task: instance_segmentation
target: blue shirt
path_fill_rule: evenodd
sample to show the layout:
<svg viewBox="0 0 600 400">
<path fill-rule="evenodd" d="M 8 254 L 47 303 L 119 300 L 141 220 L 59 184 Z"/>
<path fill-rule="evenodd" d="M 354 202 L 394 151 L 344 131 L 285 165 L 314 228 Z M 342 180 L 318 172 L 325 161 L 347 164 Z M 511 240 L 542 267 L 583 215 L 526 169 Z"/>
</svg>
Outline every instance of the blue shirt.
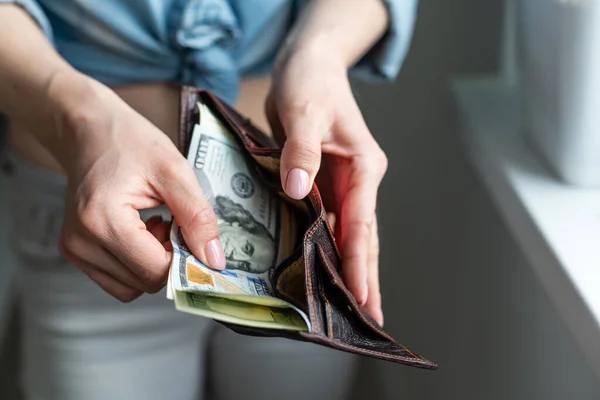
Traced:
<svg viewBox="0 0 600 400">
<path fill-rule="evenodd" d="M 25 9 L 38 24 L 63 58 L 80 71 L 108 85 L 162 81 L 192 85 L 211 90 L 231 104 L 236 99 L 240 77 L 267 73 L 279 48 L 306 0 L 0 0 L 0 3 L 16 3 Z M 386 34 L 352 70 L 365 77 L 392 79 L 397 75 L 408 48 L 412 33 L 418 0 L 380 0 L 385 2 L 390 16 L 390 25 Z"/>
</svg>

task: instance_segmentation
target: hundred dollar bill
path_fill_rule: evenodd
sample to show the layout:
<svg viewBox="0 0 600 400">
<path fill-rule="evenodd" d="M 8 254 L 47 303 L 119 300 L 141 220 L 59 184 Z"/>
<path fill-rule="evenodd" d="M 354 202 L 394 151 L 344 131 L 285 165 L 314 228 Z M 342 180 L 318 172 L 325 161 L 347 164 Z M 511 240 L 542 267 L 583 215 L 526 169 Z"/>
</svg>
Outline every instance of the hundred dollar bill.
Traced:
<svg viewBox="0 0 600 400">
<path fill-rule="evenodd" d="M 172 287 L 171 272 L 172 271 L 169 271 L 167 283 L 166 288 L 166 295 L 167 299 L 172 300 L 174 300 L 173 293 L 174 292 Z"/>
<path fill-rule="evenodd" d="M 305 329 L 309 326 L 308 318 L 302 311 L 276 296 L 270 282 L 274 267 L 290 255 L 296 242 L 294 221 L 286 204 L 265 187 L 250 168 L 245 155 L 230 133 L 203 104 L 198 104 L 200 111 L 200 122 L 194 129 L 188 154 L 188 160 L 193 167 L 205 196 L 217 215 L 219 231 L 226 258 L 226 268 L 223 272 L 210 269 L 194 256 L 186 245 L 178 225 L 174 221 L 171 232 L 171 240 L 174 250 L 169 279 L 168 295 L 174 298 L 178 309 L 218 319 L 214 307 L 209 310 L 205 304 L 225 304 L 215 302 L 217 298 L 231 306 L 238 304 L 241 310 L 249 310 L 250 305 L 257 305 L 256 311 L 247 315 L 265 315 L 266 309 L 279 308 L 278 318 L 268 323 L 261 321 L 262 326 L 271 325 L 284 320 L 293 321 L 291 315 L 299 317 Z M 209 303 L 197 300 L 206 297 L 211 299 Z M 179 293 L 193 293 L 192 298 Z M 222 318 L 231 319 L 231 315 Z"/>
</svg>

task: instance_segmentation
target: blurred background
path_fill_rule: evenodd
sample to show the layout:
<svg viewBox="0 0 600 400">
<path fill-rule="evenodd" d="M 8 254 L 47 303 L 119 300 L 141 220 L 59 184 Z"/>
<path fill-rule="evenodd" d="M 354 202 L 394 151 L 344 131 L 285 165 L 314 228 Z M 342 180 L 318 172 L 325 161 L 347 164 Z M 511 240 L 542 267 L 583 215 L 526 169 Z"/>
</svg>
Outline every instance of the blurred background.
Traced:
<svg viewBox="0 0 600 400">
<path fill-rule="evenodd" d="M 356 83 L 357 96 L 372 131 L 390 159 L 389 170 L 380 192 L 381 278 L 387 331 L 402 343 L 440 364 L 439 370 L 431 372 L 365 359 L 354 389 L 354 398 L 375 400 L 394 399 L 600 399 L 600 379 L 585 357 L 586 349 L 579 345 L 531 266 L 525 250 L 516 241 L 466 153 L 457 106 L 450 84 L 457 75 L 496 73 L 500 67 L 503 0 L 422 0 L 412 47 L 398 80 L 392 85 L 370 86 Z M 19 337 L 16 327 L 17 315 L 10 297 L 11 259 L 5 248 L 0 249 L 0 399 L 14 399 L 18 360 L 15 355 Z M 4 220 L 5 207 L 0 206 L 0 220 Z M 6 234 L 1 232 L 0 243 L 6 243 Z M 0 193 L 5 192 L 0 179 Z"/>
</svg>

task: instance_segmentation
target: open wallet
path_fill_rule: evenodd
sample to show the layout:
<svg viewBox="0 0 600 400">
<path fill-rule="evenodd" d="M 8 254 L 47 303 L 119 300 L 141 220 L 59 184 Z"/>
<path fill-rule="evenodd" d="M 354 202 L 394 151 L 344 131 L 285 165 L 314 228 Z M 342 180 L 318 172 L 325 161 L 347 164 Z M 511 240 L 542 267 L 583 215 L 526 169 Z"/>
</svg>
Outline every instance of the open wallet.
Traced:
<svg viewBox="0 0 600 400">
<path fill-rule="evenodd" d="M 304 331 L 251 327 L 223 321 L 218 321 L 239 334 L 256 336 L 281 337 L 318 344 L 341 351 L 426 369 L 435 369 L 437 365 L 403 346 L 382 330 L 374 320 L 362 310 L 345 286 L 340 276 L 342 261 L 316 184 L 304 200 L 293 200 L 285 195 L 281 187 L 279 167 L 281 150 L 272 138 L 267 135 L 213 94 L 196 88 L 183 86 L 181 91 L 178 146 L 183 155 L 187 154 L 195 125 L 199 119 L 199 103 L 207 107 L 212 113 L 230 132 L 244 153 L 255 175 L 282 200 L 288 202 L 294 211 L 294 216 L 299 222 L 294 225 L 298 231 L 298 238 L 294 251 L 276 267 L 270 277 L 270 283 L 277 297 L 288 302 L 304 312 L 310 322 L 310 330 Z"/>
</svg>

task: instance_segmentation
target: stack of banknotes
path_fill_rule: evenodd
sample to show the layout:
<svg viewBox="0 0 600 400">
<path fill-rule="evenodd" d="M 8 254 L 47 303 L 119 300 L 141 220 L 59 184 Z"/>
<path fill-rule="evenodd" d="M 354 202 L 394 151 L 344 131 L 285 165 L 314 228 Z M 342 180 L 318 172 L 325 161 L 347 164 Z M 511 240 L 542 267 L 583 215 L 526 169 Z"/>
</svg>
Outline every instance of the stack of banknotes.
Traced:
<svg viewBox="0 0 600 400">
<path fill-rule="evenodd" d="M 305 331 L 311 331 L 309 319 L 303 311 L 276 296 L 270 280 L 275 267 L 291 254 L 297 242 L 294 232 L 294 219 L 289 206 L 265 186 L 248 163 L 248 158 L 232 134 L 212 113 L 205 105 L 198 103 L 200 119 L 194 129 L 187 157 L 188 161 L 193 167 L 202 190 L 217 215 L 220 236 L 226 258 L 226 269 L 222 271 L 210 269 L 194 256 L 187 247 L 179 227 L 174 220 L 170 234 L 174 254 L 170 269 L 166 297 L 173 300 L 177 310 L 220 321 L 252 327 Z"/>
</svg>

